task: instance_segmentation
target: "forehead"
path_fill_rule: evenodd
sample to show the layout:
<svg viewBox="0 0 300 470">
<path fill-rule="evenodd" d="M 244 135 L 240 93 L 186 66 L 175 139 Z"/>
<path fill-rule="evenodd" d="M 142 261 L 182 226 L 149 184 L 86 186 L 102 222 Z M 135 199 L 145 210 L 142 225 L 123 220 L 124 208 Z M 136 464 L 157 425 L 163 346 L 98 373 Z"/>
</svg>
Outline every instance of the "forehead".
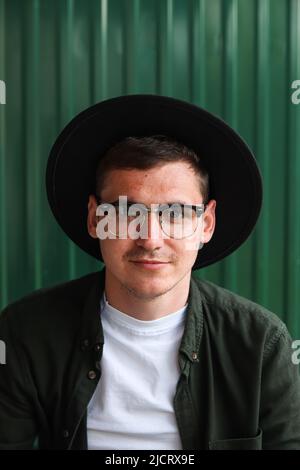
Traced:
<svg viewBox="0 0 300 470">
<path fill-rule="evenodd" d="M 119 169 L 110 171 L 106 178 L 104 187 L 101 195 L 102 199 L 110 200 L 116 199 L 121 195 L 127 195 L 128 199 L 139 202 L 155 201 L 160 202 L 182 201 L 183 202 L 199 202 L 201 196 L 199 176 L 195 174 L 194 170 L 185 162 L 171 162 L 148 170 L 130 169 Z"/>
</svg>

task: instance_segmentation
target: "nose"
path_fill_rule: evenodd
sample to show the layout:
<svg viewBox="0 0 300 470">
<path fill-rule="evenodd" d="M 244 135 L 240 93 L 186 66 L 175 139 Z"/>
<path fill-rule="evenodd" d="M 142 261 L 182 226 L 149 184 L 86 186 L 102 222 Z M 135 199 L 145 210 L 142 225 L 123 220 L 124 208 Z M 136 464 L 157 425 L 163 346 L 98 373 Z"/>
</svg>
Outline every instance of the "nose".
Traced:
<svg viewBox="0 0 300 470">
<path fill-rule="evenodd" d="M 149 212 L 145 217 L 144 225 L 141 231 L 145 238 L 140 238 L 136 239 L 137 246 L 142 246 L 148 249 L 154 250 L 153 249 L 162 247 L 164 243 L 163 237 L 163 233 L 161 228 L 159 219 L 158 214 L 153 212 Z"/>
</svg>

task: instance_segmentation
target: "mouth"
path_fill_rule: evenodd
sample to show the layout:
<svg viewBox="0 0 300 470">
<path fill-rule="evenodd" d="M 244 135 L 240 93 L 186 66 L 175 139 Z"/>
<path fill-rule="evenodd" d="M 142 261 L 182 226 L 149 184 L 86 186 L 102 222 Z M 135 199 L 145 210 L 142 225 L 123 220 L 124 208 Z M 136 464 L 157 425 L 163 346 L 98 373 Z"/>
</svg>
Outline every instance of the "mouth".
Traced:
<svg viewBox="0 0 300 470">
<path fill-rule="evenodd" d="M 138 267 L 140 267 L 146 269 L 158 269 L 163 267 L 170 263 L 169 262 L 165 262 L 152 260 L 142 260 L 136 261 L 132 260 L 131 262 L 132 262 Z"/>
<path fill-rule="evenodd" d="M 161 264 L 165 264 L 169 262 L 165 262 L 160 260 L 146 260 L 142 259 L 144 260 L 132 260 L 132 262 L 141 263 L 159 264 L 157 263 Z"/>
</svg>

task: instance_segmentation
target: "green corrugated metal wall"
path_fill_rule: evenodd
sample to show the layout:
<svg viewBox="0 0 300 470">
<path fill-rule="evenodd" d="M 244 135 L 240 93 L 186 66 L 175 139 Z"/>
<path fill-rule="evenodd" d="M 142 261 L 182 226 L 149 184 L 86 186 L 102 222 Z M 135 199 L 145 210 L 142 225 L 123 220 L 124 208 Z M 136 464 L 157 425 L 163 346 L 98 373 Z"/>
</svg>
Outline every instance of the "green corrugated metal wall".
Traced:
<svg viewBox="0 0 300 470">
<path fill-rule="evenodd" d="M 264 179 L 264 205 L 260 219 L 252 236 L 237 252 L 224 261 L 197 273 L 202 276 L 266 306 L 286 321 L 294 337 L 300 337 L 300 106 L 291 103 L 291 82 L 300 78 L 300 0 L 39 0 L 0 0 L 0 79 L 6 82 L 6 105 L 0 105 L 0 306 L 4 305 L 41 286 L 49 286 L 97 269 L 97 264 L 67 240 L 54 220 L 47 205 L 44 184 L 44 176 L 48 152 L 57 134 L 75 114 L 92 104 L 106 98 L 128 93 L 155 93 L 169 95 L 199 104 L 228 121 L 244 137 L 256 154 Z"/>
</svg>

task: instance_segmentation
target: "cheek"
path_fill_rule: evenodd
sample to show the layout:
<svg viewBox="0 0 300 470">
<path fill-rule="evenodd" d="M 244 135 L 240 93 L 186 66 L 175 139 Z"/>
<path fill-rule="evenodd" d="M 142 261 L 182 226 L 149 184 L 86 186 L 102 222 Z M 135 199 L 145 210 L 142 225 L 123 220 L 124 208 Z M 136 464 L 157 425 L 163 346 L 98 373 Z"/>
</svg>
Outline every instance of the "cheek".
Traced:
<svg viewBox="0 0 300 470">
<path fill-rule="evenodd" d="M 169 247 L 169 251 L 172 252 L 175 257 L 176 261 L 176 265 L 183 265 L 190 264 L 197 255 L 197 249 L 199 245 L 194 239 L 194 237 L 190 239 L 174 241 L 169 241 L 168 245 Z"/>
<path fill-rule="evenodd" d="M 106 240 L 100 240 L 100 242 L 101 252 L 104 260 L 106 259 L 109 263 L 109 260 L 116 259 L 120 260 L 124 255 L 125 254 L 129 251 L 130 247 L 132 248 L 132 241 L 128 240 L 108 239 L 104 239 Z"/>
<path fill-rule="evenodd" d="M 186 257 L 190 259 L 196 256 L 197 256 L 199 250 L 202 246 L 201 241 L 202 237 L 201 236 L 201 232 L 196 232 L 193 237 L 185 239 L 183 249 L 182 251 L 184 251 Z"/>
</svg>

